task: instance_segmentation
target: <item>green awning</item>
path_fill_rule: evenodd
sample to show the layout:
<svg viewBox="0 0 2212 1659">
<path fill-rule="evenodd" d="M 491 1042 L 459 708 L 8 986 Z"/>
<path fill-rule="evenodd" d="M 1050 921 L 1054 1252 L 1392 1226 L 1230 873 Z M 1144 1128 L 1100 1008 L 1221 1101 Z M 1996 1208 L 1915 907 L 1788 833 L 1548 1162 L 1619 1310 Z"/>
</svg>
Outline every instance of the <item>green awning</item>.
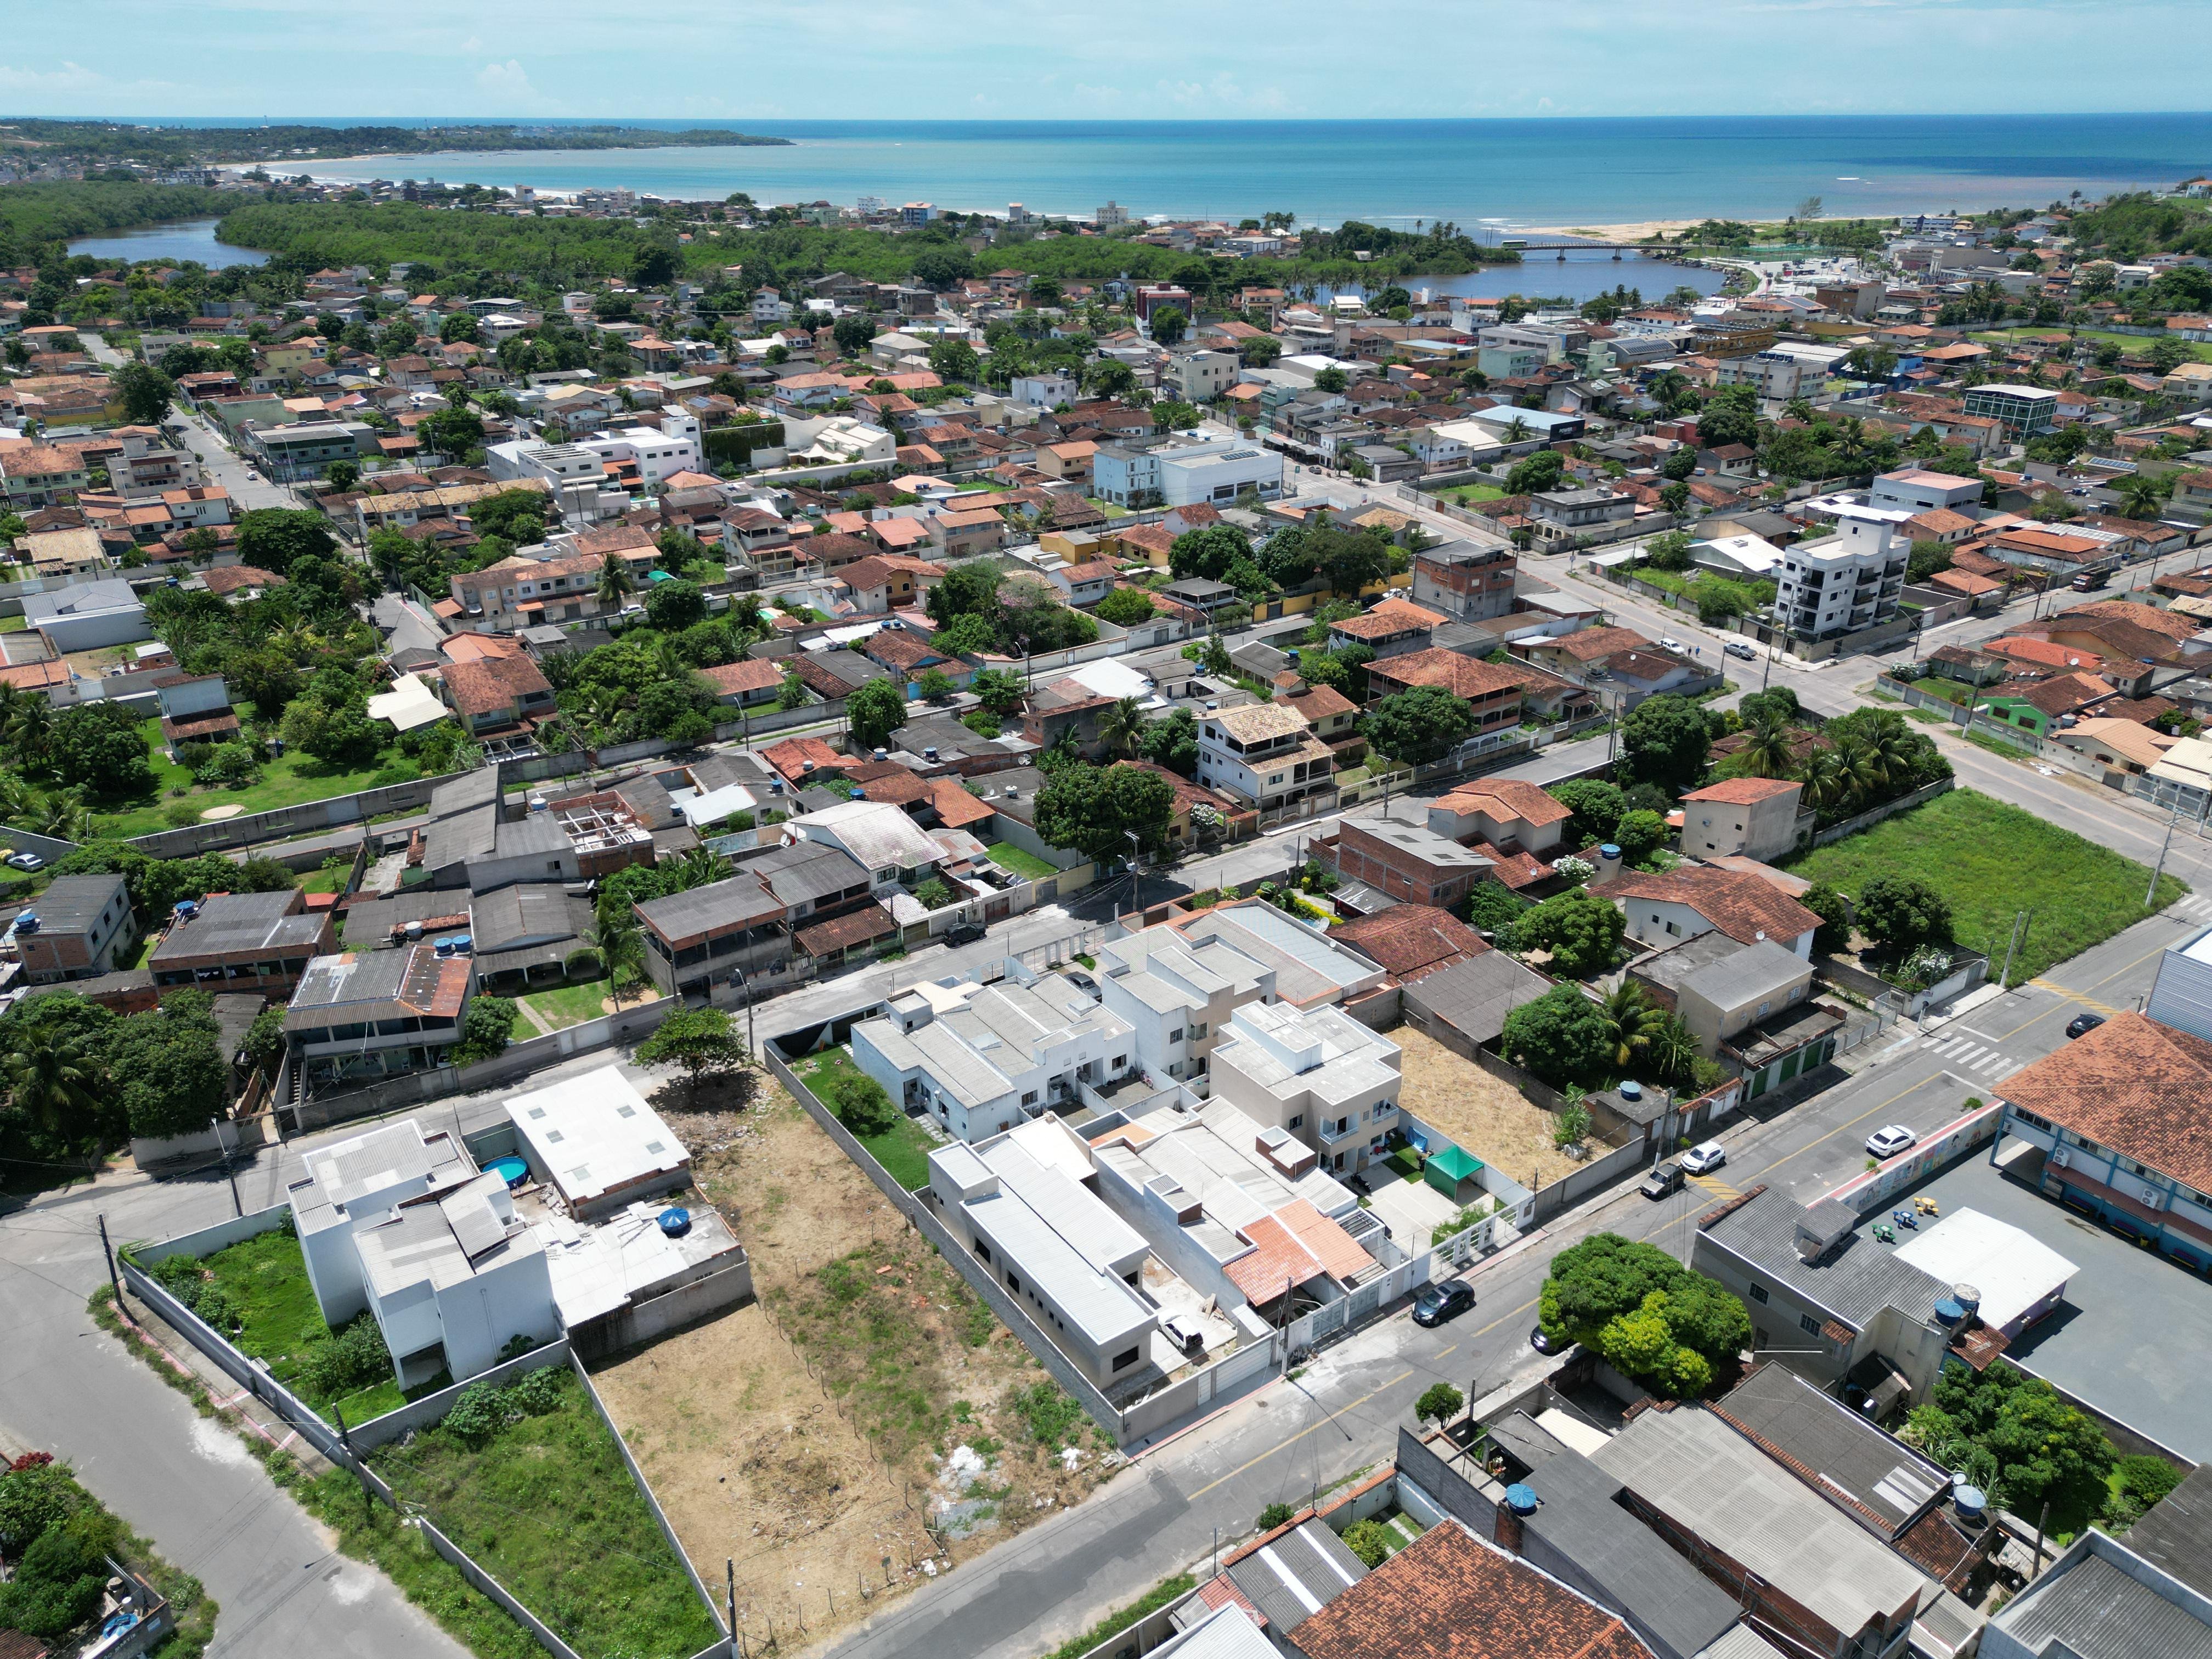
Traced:
<svg viewBox="0 0 2212 1659">
<path fill-rule="evenodd" d="M 1430 1157 L 1426 1168 L 1438 1171 L 1455 1183 L 1469 1178 L 1479 1173 L 1484 1167 L 1481 1162 L 1455 1145 Z"/>
</svg>

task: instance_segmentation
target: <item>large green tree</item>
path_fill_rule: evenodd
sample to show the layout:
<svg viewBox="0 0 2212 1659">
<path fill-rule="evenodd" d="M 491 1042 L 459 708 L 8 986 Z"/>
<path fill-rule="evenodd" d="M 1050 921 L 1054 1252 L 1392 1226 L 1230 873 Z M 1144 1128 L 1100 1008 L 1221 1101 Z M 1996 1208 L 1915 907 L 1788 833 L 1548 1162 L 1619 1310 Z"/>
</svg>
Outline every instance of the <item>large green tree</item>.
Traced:
<svg viewBox="0 0 2212 1659">
<path fill-rule="evenodd" d="M 131 362 L 116 372 L 111 383 L 128 421 L 137 425 L 159 425 L 166 417 L 174 400 L 176 388 L 173 381 L 158 369 L 144 362 Z"/>
<path fill-rule="evenodd" d="M 1452 751 L 1473 731 L 1477 720 L 1471 708 L 1442 688 L 1424 685 L 1381 699 L 1369 716 L 1369 742 L 1376 751 L 1402 764 L 1416 766 L 1437 761 Z"/>
<path fill-rule="evenodd" d="M 1662 695 L 1648 698 L 1632 709 L 1623 723 L 1620 769 L 1624 783 L 1650 783 L 1674 799 L 1698 786 L 1706 771 L 1712 738 L 1711 724 L 1702 707 L 1681 696 Z"/>
<path fill-rule="evenodd" d="M 1622 791 L 1617 785 L 1597 779 L 1577 779 L 1551 786 L 1547 793 L 1573 813 L 1565 834 L 1570 850 L 1612 841 L 1626 808 Z"/>
<path fill-rule="evenodd" d="M 726 1076 L 742 1070 L 750 1060 L 743 1034 L 733 1027 L 730 1015 L 720 1009 L 703 1008 L 672 1014 L 636 1051 L 636 1060 L 647 1066 L 674 1063 L 684 1070 L 690 1096 L 695 1100 L 701 1084 L 709 1077 Z"/>
<path fill-rule="evenodd" d="M 284 575 L 297 559 L 308 556 L 328 556 L 337 549 L 337 542 L 323 514 L 307 509 L 258 508 L 245 513 L 238 521 L 236 542 L 241 562 Z"/>
<path fill-rule="evenodd" d="M 1708 1387 L 1716 1370 L 1745 1350 L 1752 1340 L 1751 1319 L 1742 1304 L 1717 1282 L 1690 1270 L 1656 1247 L 1609 1232 L 1598 1234 L 1556 1255 L 1540 1297 L 1540 1323 L 1553 1342 L 1582 1342 L 1633 1379 L 1674 1397 L 1694 1398 Z"/>
<path fill-rule="evenodd" d="M 1240 561 L 1249 561 L 1252 553 L 1249 540 L 1243 532 L 1231 525 L 1214 525 L 1185 532 L 1175 538 L 1170 548 L 1170 565 L 1172 574 L 1179 580 L 1196 578 L 1216 580 L 1224 580 L 1231 567 Z"/>
<path fill-rule="evenodd" d="M 191 1133 L 205 1127 L 228 1103 L 229 1064 L 221 1047 L 210 996 L 199 991 L 173 992 L 158 1010 L 131 1016 L 112 1029 L 106 1042 L 106 1061 L 132 1134 L 153 1139 Z"/>
<path fill-rule="evenodd" d="M 1157 854 L 1165 850 L 1176 799 L 1172 784 L 1155 772 L 1124 765 L 1100 768 L 1079 763 L 1060 767 L 1036 800 L 1036 831 L 1048 845 L 1080 852 L 1100 864 L 1130 856 L 1129 832 L 1134 832 L 1142 852 Z"/>
<path fill-rule="evenodd" d="M 1577 887 L 1558 894 L 1525 912 L 1514 925 L 1513 942 L 1518 951 L 1548 951 L 1553 972 L 1570 977 L 1579 977 L 1610 969 L 1626 932 L 1625 915 L 1619 907 L 1590 889 Z"/>
<path fill-rule="evenodd" d="M 1611 1051 L 1611 1036 L 1600 1007 L 1571 985 L 1557 985 L 1542 996 L 1511 1010 L 1505 1018 L 1499 1047 L 1507 1058 L 1553 1086 L 1563 1087 L 1603 1079 Z"/>
<path fill-rule="evenodd" d="M 866 682 L 848 693 L 844 702 L 852 739 L 860 748 L 872 750 L 886 743 L 891 732 L 906 721 L 906 702 L 896 682 L 887 678 Z"/>
</svg>

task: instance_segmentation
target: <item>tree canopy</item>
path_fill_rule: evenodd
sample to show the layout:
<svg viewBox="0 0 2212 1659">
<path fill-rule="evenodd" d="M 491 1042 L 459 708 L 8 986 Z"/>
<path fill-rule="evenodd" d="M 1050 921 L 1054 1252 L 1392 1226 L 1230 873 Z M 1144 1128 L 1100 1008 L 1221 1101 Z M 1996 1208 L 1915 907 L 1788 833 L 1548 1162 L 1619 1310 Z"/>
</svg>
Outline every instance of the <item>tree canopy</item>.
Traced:
<svg viewBox="0 0 2212 1659">
<path fill-rule="evenodd" d="M 1577 978 L 1610 969 L 1626 932 L 1625 914 L 1611 901 L 1588 888 L 1576 887 L 1552 896 L 1523 913 L 1514 925 L 1513 940 L 1516 950 L 1548 951 L 1554 973 Z"/>
<path fill-rule="evenodd" d="M 1608 1232 L 1596 1235 L 1556 1255 L 1540 1297 L 1540 1323 L 1554 1343 L 1581 1342 L 1632 1379 L 1674 1398 L 1697 1398 L 1709 1388 L 1716 1374 L 1750 1345 L 1753 1332 L 1748 1312 L 1736 1297 L 1712 1279 L 1692 1271 L 1655 1246 Z"/>
<path fill-rule="evenodd" d="M 1142 851 L 1155 855 L 1165 850 L 1175 801 L 1174 787 L 1157 773 L 1121 764 L 1101 769 L 1080 763 L 1060 767 L 1036 799 L 1036 828 L 1047 844 L 1080 852 L 1100 864 L 1127 858 L 1132 850 L 1127 834 L 1135 831 Z"/>
</svg>

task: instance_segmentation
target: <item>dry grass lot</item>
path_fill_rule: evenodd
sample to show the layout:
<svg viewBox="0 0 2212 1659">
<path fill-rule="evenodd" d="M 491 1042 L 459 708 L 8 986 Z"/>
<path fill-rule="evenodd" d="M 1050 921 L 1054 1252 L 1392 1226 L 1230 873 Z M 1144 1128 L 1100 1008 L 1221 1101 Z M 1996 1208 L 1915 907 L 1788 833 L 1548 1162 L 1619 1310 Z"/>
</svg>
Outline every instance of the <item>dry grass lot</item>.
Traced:
<svg viewBox="0 0 2212 1659">
<path fill-rule="evenodd" d="M 624 1356 L 594 1378 L 700 1575 L 719 1590 L 726 1559 L 735 1558 L 739 1626 L 757 1645 L 773 1626 L 787 1647 L 817 1641 L 921 1580 L 921 1560 L 955 1565 L 1091 1491 L 1110 1471 L 1096 1433 L 1060 1395 L 1023 1347 L 799 1108 L 767 1081 L 750 1109 L 688 1111 L 680 1083 L 657 1100 L 691 1149 L 702 1189 L 732 1218 L 751 1257 L 758 1302 Z M 944 1455 L 965 1443 L 994 1462 L 967 1494 L 972 1535 L 933 1540 L 926 1527 Z M 1078 1467 L 1064 1468 L 1060 1448 L 1080 1448 Z"/>
<path fill-rule="evenodd" d="M 1402 1024 L 1388 1034 L 1401 1048 L 1404 1083 L 1400 1102 L 1409 1114 L 1451 1138 L 1465 1150 L 1534 1191 L 1563 1176 L 1577 1166 L 1552 1146 L 1552 1117 L 1506 1084 L 1417 1030 Z"/>
</svg>

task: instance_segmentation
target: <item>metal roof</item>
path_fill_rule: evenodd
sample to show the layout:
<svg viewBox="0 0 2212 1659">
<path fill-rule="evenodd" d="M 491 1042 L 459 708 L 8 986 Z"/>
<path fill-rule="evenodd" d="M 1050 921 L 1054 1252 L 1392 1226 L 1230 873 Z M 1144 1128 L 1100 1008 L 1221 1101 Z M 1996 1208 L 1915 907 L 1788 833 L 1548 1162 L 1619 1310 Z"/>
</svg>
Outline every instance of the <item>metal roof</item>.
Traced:
<svg viewBox="0 0 2212 1659">
<path fill-rule="evenodd" d="M 1933 1316 L 1936 1301 L 1949 1294 L 1952 1286 L 1908 1264 L 1869 1238 L 1853 1232 L 1813 1262 L 1802 1260 L 1796 1248 L 1797 1224 L 1807 1211 L 1778 1191 L 1759 1193 L 1702 1231 L 1704 1238 L 1730 1253 L 1765 1277 L 1787 1286 L 1796 1296 L 1831 1313 L 1855 1329 L 1863 1331 L 1887 1308 L 1895 1308 L 1915 1322 L 1923 1323 Z"/>
<path fill-rule="evenodd" d="M 1591 1461 L 1668 1518 L 1847 1636 L 1857 1633 L 1872 1620 L 1910 1612 L 1921 1595 L 1927 1576 L 1826 1502 L 1712 1413 L 1695 1409 L 1643 1413 L 1594 1454 Z"/>
<path fill-rule="evenodd" d="M 1225 1569 L 1228 1577 L 1268 1621 L 1269 1626 L 1281 1637 L 1364 1577 L 1368 1570 L 1324 1522 L 1310 1520 L 1249 1553 Z"/>
<path fill-rule="evenodd" d="M 1946 1471 L 1782 1364 L 1771 1363 L 1759 1366 L 1712 1407 L 1729 1421 L 1799 1466 L 1821 1491 L 1873 1513 L 1893 1537 L 1948 1492 L 1951 1479 Z"/>
<path fill-rule="evenodd" d="M 317 944 L 322 937 L 325 915 L 294 909 L 300 899 L 296 889 L 272 892 L 221 894 L 203 900 L 198 915 L 173 930 L 155 949 L 151 962 L 160 968 L 165 960 Z"/>
<path fill-rule="evenodd" d="M 126 885 L 122 875 L 84 874 L 59 876 L 21 908 L 38 916 L 41 933 L 88 932 Z"/>
<path fill-rule="evenodd" d="M 1661 1651 L 1698 1655 L 1738 1620 L 1735 1600 L 1708 1580 L 1646 1524 L 1617 1502 L 1623 1484 L 1517 1411 L 1488 1427 L 1493 1440 L 1529 1469 L 1522 1482 L 1536 1493 L 1540 1507 L 1523 1521 L 1527 1531 L 1559 1551 L 1572 1565 L 1598 1601 L 1660 1644 Z"/>
<path fill-rule="evenodd" d="M 1682 988 L 1692 990 L 1723 1011 L 1741 1007 L 1761 998 L 1784 996 L 1790 986 L 1810 977 L 1810 962 L 1769 939 L 1741 947 L 1692 971 L 1681 981 Z"/>
<path fill-rule="evenodd" d="M 2212 1627 L 2160 1589 L 2136 1579 L 2106 1549 L 2124 1559 L 2126 1549 L 2092 1533 L 2077 1547 L 2088 1547 L 2071 1566 L 2062 1563 L 2026 1590 L 1992 1620 L 1991 1626 L 2033 1652 L 2086 1659 L 2212 1659 Z"/>
<path fill-rule="evenodd" d="M 608 1065 L 508 1100 L 506 1111 L 527 1145 L 532 1164 L 548 1170 L 556 1186 L 570 1203 L 588 1202 L 635 1181 L 688 1168 L 690 1156 L 677 1136 L 615 1065 Z"/>
<path fill-rule="evenodd" d="M 2212 1597 L 2212 1468 L 2200 1468 L 2156 1504 L 2130 1531 L 2126 1542 L 2136 1553 L 2205 1596 Z"/>
<path fill-rule="evenodd" d="M 1502 951 L 1493 951 L 1425 975 L 1405 987 L 1401 996 L 1419 1012 L 1449 1025 L 1476 1042 L 1488 1042 L 1501 1035 L 1505 1018 L 1514 1008 L 1540 998 L 1551 988 L 1548 981 Z"/>
</svg>

